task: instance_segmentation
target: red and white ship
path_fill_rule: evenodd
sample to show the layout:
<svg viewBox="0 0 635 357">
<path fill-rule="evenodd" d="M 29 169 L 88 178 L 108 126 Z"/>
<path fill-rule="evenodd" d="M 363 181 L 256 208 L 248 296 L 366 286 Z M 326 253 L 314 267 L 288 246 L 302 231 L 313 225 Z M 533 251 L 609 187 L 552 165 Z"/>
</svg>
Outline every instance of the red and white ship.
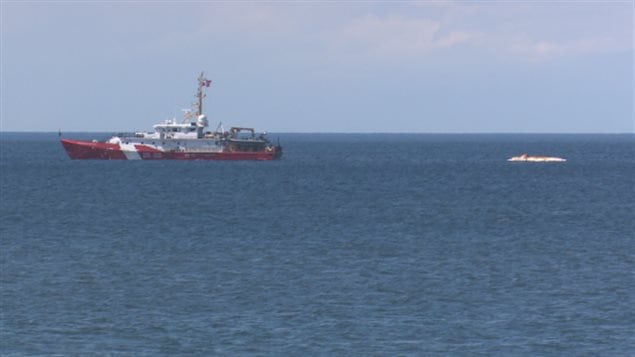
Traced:
<svg viewBox="0 0 635 357">
<path fill-rule="evenodd" d="M 202 72 L 198 79 L 197 101 L 193 106 L 193 110 L 186 111 L 185 118 L 179 123 L 176 119 L 168 120 L 163 123 L 154 125 L 154 132 L 139 132 L 132 134 L 118 134 L 104 142 L 61 139 L 62 144 L 71 159 L 133 160 L 137 159 L 146 160 L 269 160 L 279 159 L 282 155 L 282 146 L 272 144 L 267 138 L 265 133 L 257 134 L 253 128 L 232 127 L 229 131 L 225 131 L 220 123 L 216 131 L 206 131 L 208 124 L 207 118 L 203 113 L 203 99 L 205 95 L 205 88 L 209 87 L 211 83 Z"/>
</svg>

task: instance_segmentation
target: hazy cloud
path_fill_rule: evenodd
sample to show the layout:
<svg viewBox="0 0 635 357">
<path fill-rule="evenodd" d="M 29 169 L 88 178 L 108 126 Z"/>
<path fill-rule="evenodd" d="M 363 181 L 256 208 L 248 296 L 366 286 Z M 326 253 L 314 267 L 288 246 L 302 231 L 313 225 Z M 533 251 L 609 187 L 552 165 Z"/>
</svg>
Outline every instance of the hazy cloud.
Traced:
<svg viewBox="0 0 635 357">
<path fill-rule="evenodd" d="M 355 53 L 357 57 L 371 59 L 375 56 L 379 59 L 422 56 L 432 51 L 463 45 L 473 44 L 473 40 L 478 39 L 481 34 L 474 32 L 448 29 L 441 22 L 426 18 L 407 18 L 398 15 L 380 16 L 370 14 L 354 19 L 331 32 L 327 33 L 328 37 L 324 40 L 329 42 L 333 51 L 342 52 L 349 54 Z"/>
<path fill-rule="evenodd" d="M 560 42 L 545 40 L 532 40 L 526 39 L 513 42 L 507 50 L 512 53 L 525 58 L 531 61 L 539 61 L 552 60 L 561 57 L 586 55 L 600 53 L 616 52 L 630 50 L 623 44 L 621 44 L 613 38 L 609 38 L 589 37 L 590 38 L 573 39 L 567 42 Z"/>
<path fill-rule="evenodd" d="M 360 61 L 384 63 L 423 59 L 429 55 L 449 50 L 470 52 L 475 49 L 487 53 L 492 59 L 501 58 L 532 62 L 552 60 L 569 56 L 581 56 L 632 50 L 631 23 L 622 15 L 613 22 L 595 18 L 600 15 L 606 17 L 615 13 L 616 8 L 596 6 L 599 10 L 589 6 L 532 6 L 525 4 L 467 4 L 447 1 L 397 6 L 318 6 L 310 4 L 291 6 L 282 6 L 275 4 L 241 5 L 205 5 L 197 36 L 208 39 L 246 41 L 264 46 L 281 47 L 291 52 L 300 46 L 309 45 L 311 57 L 321 50 L 330 58 L 341 63 Z M 576 17 L 566 17 L 570 12 Z"/>
</svg>

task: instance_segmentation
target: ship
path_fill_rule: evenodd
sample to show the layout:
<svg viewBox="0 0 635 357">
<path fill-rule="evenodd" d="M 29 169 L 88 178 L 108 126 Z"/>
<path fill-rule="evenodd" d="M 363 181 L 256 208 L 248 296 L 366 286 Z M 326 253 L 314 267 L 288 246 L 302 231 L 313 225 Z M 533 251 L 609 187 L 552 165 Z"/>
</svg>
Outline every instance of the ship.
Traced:
<svg viewBox="0 0 635 357">
<path fill-rule="evenodd" d="M 193 104 L 191 109 L 186 110 L 182 120 L 170 119 L 153 126 L 153 132 L 138 132 L 127 134 L 119 133 L 104 141 L 93 140 L 89 141 L 61 138 L 61 143 L 70 158 L 74 160 L 92 159 L 97 160 L 271 160 L 280 159 L 283 152 L 279 142 L 275 145 L 270 142 L 266 133 L 257 133 L 253 128 L 243 127 L 230 127 L 229 131 L 225 131 L 221 122 L 214 131 L 207 130 L 209 124 L 206 116 L 203 112 L 203 101 L 206 96 L 205 90 L 210 87 L 211 81 L 206 78 L 203 71 L 198 78 L 198 86 L 196 94 L 196 100 Z"/>
<path fill-rule="evenodd" d="M 558 157 L 538 156 L 532 156 L 525 153 L 519 156 L 512 157 L 507 160 L 508 161 L 532 162 L 564 162 L 567 160 L 566 159 Z"/>
</svg>

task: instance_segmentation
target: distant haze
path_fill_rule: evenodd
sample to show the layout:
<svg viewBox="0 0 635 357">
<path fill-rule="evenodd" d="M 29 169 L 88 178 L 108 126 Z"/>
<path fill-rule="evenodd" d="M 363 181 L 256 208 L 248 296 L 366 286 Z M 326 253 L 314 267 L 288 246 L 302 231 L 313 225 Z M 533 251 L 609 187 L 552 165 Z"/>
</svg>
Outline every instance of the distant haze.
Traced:
<svg viewBox="0 0 635 357">
<path fill-rule="evenodd" d="M 492 2 L 427 1 L 415 2 L 275 2 L 271 3 L 229 2 L 22 2 L 1 1 L 1 93 L 0 131 L 119 131 L 150 130 L 152 125 L 173 117 L 180 118 L 194 100 L 196 78 L 202 69 L 213 82 L 204 105 L 212 128 L 221 120 L 226 126 L 239 125 L 275 132 L 409 132 L 486 133 L 507 132 L 530 133 L 600 133 L 633 132 L 633 1 L 534 2 L 528 1 Z"/>
</svg>

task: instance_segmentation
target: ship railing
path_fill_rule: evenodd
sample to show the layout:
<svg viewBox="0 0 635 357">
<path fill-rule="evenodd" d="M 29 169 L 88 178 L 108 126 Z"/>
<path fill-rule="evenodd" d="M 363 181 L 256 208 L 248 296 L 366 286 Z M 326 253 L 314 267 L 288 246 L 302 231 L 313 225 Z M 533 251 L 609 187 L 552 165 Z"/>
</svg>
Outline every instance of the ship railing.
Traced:
<svg viewBox="0 0 635 357">
<path fill-rule="evenodd" d="M 223 148 L 219 146 L 220 147 L 209 147 L 203 148 L 185 147 L 181 147 L 177 149 L 176 149 L 170 151 L 179 152 L 184 152 L 188 153 L 189 152 L 220 152 L 224 149 Z"/>
</svg>

